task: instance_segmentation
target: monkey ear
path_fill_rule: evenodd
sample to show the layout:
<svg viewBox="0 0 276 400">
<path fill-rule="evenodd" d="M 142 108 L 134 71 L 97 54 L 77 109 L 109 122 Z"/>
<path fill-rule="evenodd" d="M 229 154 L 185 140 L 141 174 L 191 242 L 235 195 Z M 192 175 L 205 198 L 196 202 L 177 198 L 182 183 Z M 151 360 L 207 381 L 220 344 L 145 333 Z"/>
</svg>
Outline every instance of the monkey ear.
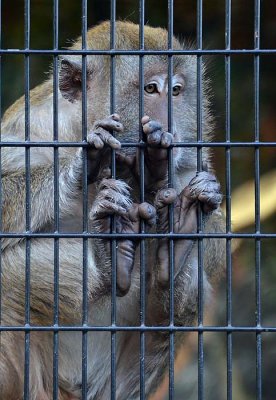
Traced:
<svg viewBox="0 0 276 400">
<path fill-rule="evenodd" d="M 59 88 L 61 93 L 63 97 L 73 103 L 75 101 L 81 99 L 82 85 L 82 67 L 81 63 L 77 62 L 70 61 L 67 59 L 62 59 L 60 63 L 59 82 Z"/>
</svg>

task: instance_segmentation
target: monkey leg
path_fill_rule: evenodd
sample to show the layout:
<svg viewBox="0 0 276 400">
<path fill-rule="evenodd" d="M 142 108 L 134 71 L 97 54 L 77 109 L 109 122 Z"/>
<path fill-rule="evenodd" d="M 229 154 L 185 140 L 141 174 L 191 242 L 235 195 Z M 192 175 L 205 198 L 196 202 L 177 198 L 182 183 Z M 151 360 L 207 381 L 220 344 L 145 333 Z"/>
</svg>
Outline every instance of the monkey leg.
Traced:
<svg viewBox="0 0 276 400">
<path fill-rule="evenodd" d="M 99 186 L 99 192 L 90 213 L 92 224 L 96 231 L 102 233 L 109 233 L 111 224 L 110 216 L 115 216 L 115 228 L 117 233 L 139 233 L 140 221 L 141 219 L 145 221 L 150 225 L 154 223 L 155 219 L 155 211 L 154 207 L 147 203 L 137 204 L 131 202 L 129 195 L 129 187 L 122 181 L 111 179 L 103 179 Z M 117 296 L 124 296 L 129 290 L 131 283 L 131 273 L 133 269 L 137 240 L 122 239 L 117 241 L 117 258 L 116 262 L 117 268 Z M 98 248 L 100 252 L 99 256 L 99 260 L 107 262 L 107 254 L 109 260 L 108 264 L 110 265 L 110 244 L 108 240 L 98 241 Z"/>
<path fill-rule="evenodd" d="M 157 232 L 169 232 L 169 224 L 168 205 L 174 203 L 174 233 L 184 233 L 188 234 L 197 232 L 197 214 L 198 204 L 201 205 L 204 216 L 218 208 L 222 200 L 222 196 L 220 190 L 220 186 L 215 176 L 204 171 L 197 174 L 177 197 L 175 189 L 163 189 L 158 192 L 155 201 L 158 219 Z M 168 248 L 169 244 L 167 239 L 160 239 L 157 251 L 157 279 L 161 285 L 168 285 L 169 281 L 169 253 Z M 183 268 L 192 249 L 194 241 L 189 239 L 181 239 L 174 242 L 174 279 L 182 268 Z"/>
</svg>

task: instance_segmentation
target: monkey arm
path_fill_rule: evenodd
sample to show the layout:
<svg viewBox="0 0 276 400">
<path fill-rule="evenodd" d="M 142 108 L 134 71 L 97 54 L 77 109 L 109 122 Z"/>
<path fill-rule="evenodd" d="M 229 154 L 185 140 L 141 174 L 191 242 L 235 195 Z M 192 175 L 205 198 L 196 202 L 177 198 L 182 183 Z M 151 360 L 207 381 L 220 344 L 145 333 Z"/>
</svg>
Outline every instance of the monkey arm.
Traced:
<svg viewBox="0 0 276 400">
<path fill-rule="evenodd" d="M 38 231 L 48 223 L 52 222 L 54 218 L 54 169 L 53 165 L 43 165 L 45 166 L 32 167 L 30 173 L 30 227 L 31 231 Z M 26 171 L 18 170 L 2 177 L 2 223 L 4 232 L 24 232 L 26 228 Z M 78 201 L 81 192 L 82 168 L 82 157 L 79 151 L 73 159 L 60 159 L 59 166 L 59 204 L 61 216 L 65 214 L 71 215 L 74 204 Z"/>
</svg>

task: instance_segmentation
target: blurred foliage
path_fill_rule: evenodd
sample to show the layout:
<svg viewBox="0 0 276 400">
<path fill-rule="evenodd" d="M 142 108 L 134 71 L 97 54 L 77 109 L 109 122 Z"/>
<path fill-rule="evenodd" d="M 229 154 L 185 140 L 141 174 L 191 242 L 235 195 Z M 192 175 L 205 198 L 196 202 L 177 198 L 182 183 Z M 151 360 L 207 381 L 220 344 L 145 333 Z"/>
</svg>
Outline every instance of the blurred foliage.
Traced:
<svg viewBox="0 0 276 400">
<path fill-rule="evenodd" d="M 252 56 L 238 55 L 231 58 L 231 141 L 254 141 L 254 60 Z M 255 325 L 255 243 L 251 239 L 241 243 L 232 260 L 233 278 L 232 304 L 233 324 L 242 325 Z M 237 333 L 233 335 L 233 399 L 246 400 L 255 398 L 256 376 L 255 364 L 256 352 L 256 338 L 254 334 Z M 227 339 L 225 334 L 219 333 L 205 334 L 205 380 L 206 400 L 226 399 L 226 349 Z M 276 55 L 264 55 L 260 60 L 260 138 L 265 141 L 275 141 L 276 125 L 275 75 L 276 63 Z M 275 311 L 276 297 L 275 240 L 262 240 L 261 252 L 262 323 L 268 326 L 276 326 L 276 316 Z M 232 0 L 231 46 L 235 49 L 254 48 L 254 2 L 250 0 Z M 45 49 L 53 47 L 53 0 L 31 0 L 31 49 Z M 2 31 L 1 44 L 3 48 L 24 48 L 24 0 L 2 0 Z M 2 56 L 1 71 L 1 94 L 2 112 L 20 96 L 24 93 L 24 56 Z M 210 49 L 223 49 L 225 45 L 225 3 L 218 0 L 203 1 L 203 47 Z M 214 95 L 213 100 L 213 107 L 217 116 L 216 140 L 225 141 L 225 69 L 223 56 L 212 56 L 208 62 Z M 72 40 L 81 34 L 81 1 L 59 0 L 59 48 L 68 46 Z M 187 41 L 196 42 L 196 0 L 174 0 L 174 33 Z M 263 400 L 271 400 L 276 398 L 276 382 L 274 378 L 276 361 L 276 334 L 262 334 L 263 348 Z M 254 150 L 238 146 L 231 151 L 231 190 L 255 176 L 254 159 Z M 261 48 L 276 48 L 276 4 L 274 0 L 261 1 Z M 195 353 L 194 361 L 178 376 L 176 388 L 176 399 L 197 399 L 197 361 Z M 167 0 L 146 1 L 146 22 L 151 25 L 167 27 Z M 88 27 L 110 17 L 110 0 L 88 0 Z M 51 56 L 31 56 L 31 88 L 45 79 L 51 63 Z M 209 311 L 213 317 L 212 324 L 226 324 L 226 282 L 220 288 L 216 300 Z M 139 22 L 139 0 L 117 0 L 117 18 Z M 275 168 L 275 147 L 260 149 L 260 171 L 263 173 Z M 225 150 L 219 149 L 214 152 L 214 161 L 217 166 L 218 176 L 225 188 Z M 262 222 L 262 232 L 275 232 L 276 220 L 275 215 Z M 249 226 L 246 231 L 254 232 L 254 226 Z M 246 207 L 241 197 L 239 206 Z"/>
</svg>

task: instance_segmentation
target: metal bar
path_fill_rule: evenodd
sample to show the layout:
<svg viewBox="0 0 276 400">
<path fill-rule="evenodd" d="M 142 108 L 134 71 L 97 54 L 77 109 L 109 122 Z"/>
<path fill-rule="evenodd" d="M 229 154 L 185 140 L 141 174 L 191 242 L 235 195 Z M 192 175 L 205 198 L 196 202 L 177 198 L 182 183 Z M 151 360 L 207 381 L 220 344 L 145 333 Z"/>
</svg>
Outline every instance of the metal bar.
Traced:
<svg viewBox="0 0 276 400">
<path fill-rule="evenodd" d="M 85 329 L 88 323 L 88 238 L 83 238 L 83 299 L 82 320 L 82 324 Z M 82 57 L 82 141 L 87 143 L 87 59 L 85 54 Z M 88 201 L 87 166 L 87 147 L 83 149 L 82 183 L 83 207 L 83 219 L 82 224 L 83 232 L 88 232 Z M 88 385 L 87 383 L 88 365 L 88 331 L 84 330 L 82 336 L 82 400 L 87 400 Z M 82 0 L 82 50 L 87 50 L 87 0 Z"/>
<path fill-rule="evenodd" d="M 116 327 L 116 292 L 117 270 L 117 256 L 116 247 L 117 243 L 115 238 L 113 237 L 111 241 L 111 289 L 111 320 L 112 326 Z M 112 331 L 111 335 L 111 400 L 116 400 L 116 331 Z M 110 48 L 111 50 L 115 49 L 116 45 L 116 0 L 111 0 L 110 19 Z M 110 114 L 114 113 L 115 107 L 115 57 L 113 53 L 110 60 Z M 116 165 L 115 152 L 113 148 L 111 151 L 111 170 L 112 178 L 116 180 Z M 111 228 L 112 234 L 116 234 L 116 218 L 112 216 L 111 223 Z"/>
<path fill-rule="evenodd" d="M 89 326 L 85 327 L 81 325 L 67 326 L 35 326 L 25 325 L 23 326 L 1 326 L 0 331 L 17 331 L 32 332 L 36 331 L 47 332 L 53 332 L 57 331 L 68 332 L 76 331 L 83 332 L 81 331 L 102 332 L 141 332 L 172 332 L 170 331 L 179 332 L 217 332 L 221 333 L 236 332 L 247 333 L 245 332 L 258 333 L 276 333 L 276 327 L 266 326 L 203 326 L 205 325 L 199 326 L 115 326 Z"/>
<path fill-rule="evenodd" d="M 110 239 L 114 238 L 119 240 L 128 238 L 132 240 L 133 239 L 156 239 L 160 238 L 179 239 L 190 239 L 194 240 L 199 239 L 215 238 L 226 239 L 276 239 L 276 233 L 216 233 L 191 233 L 187 234 L 181 233 L 138 233 L 31 233 L 27 232 L 25 233 L 0 233 L 0 238 L 43 238 L 93 238 Z"/>
<path fill-rule="evenodd" d="M 2 319 L 2 241 L 0 237 L 0 325 L 1 327 Z M 0 57 L 0 143 L 2 140 L 2 130 L 1 128 L 2 122 L 1 118 L 2 114 L 2 57 Z M 2 215 L 3 211 L 2 207 L 3 203 L 2 194 L 2 179 L 0 179 L 0 232 L 4 231 L 3 230 L 2 221 Z M 2 1 L 0 0 L 0 50 L 2 47 Z M 2 149 L 0 146 L 0 175 L 2 178 Z M 0 355 L 1 353 L 1 336 L 0 338 Z"/>
<path fill-rule="evenodd" d="M 226 54 L 225 59 L 225 108 L 226 118 L 225 127 L 226 133 L 225 137 L 227 142 L 231 142 L 231 56 Z M 226 244 L 226 262 L 227 284 L 227 322 L 228 326 L 232 326 L 232 269 L 231 246 L 231 239 L 227 239 Z M 226 232 L 231 232 L 231 148 L 229 147 L 225 149 L 226 171 Z M 232 332 L 228 332 L 227 335 L 227 400 L 232 400 L 232 351 L 233 349 Z M 225 45 L 226 49 L 231 49 L 231 0 L 226 0 L 225 7 Z"/>
<path fill-rule="evenodd" d="M 25 140 L 30 140 L 30 63 L 29 54 L 25 54 L 24 65 L 25 70 L 24 73 L 25 95 Z M 31 245 L 31 238 L 26 238 L 26 248 L 25 271 L 25 323 L 30 324 L 30 281 L 31 267 L 30 263 Z M 25 190 L 26 196 L 25 205 L 26 227 L 26 233 L 30 231 L 31 227 L 31 207 L 30 168 L 30 148 L 26 147 L 25 150 L 25 172 L 26 170 L 25 183 L 26 187 Z M 30 332 L 26 331 L 25 334 L 25 348 L 24 371 L 24 400 L 30 400 Z M 30 45 L 30 0 L 25 0 L 24 5 L 24 45 L 25 49 L 29 49 Z"/>
<path fill-rule="evenodd" d="M 261 141 L 251 142 L 230 142 L 224 141 L 226 142 L 177 142 L 170 145 L 173 147 L 193 147 L 198 148 L 209 147 L 222 148 L 220 147 L 230 148 L 234 147 L 236 148 L 245 147 L 252 148 L 263 147 L 261 148 L 270 147 L 276 147 L 276 142 L 265 142 Z M 45 141 L 47 142 L 25 141 L 14 141 L 12 142 L 7 141 L 3 142 L 0 142 L 0 148 L 3 147 L 81 147 L 85 148 L 89 146 L 87 142 L 53 142 Z M 147 145 L 143 142 L 121 142 L 121 147 L 139 147 L 143 148 Z M 182 135 L 186 135 L 183 132 Z"/>
<path fill-rule="evenodd" d="M 260 91 L 260 55 L 254 55 L 254 111 L 255 115 L 254 122 L 254 126 L 255 132 L 254 137 L 255 141 L 259 141 L 260 137 L 260 101 L 259 97 Z M 255 293 L 256 299 L 256 324 L 257 326 L 261 325 L 261 239 L 256 237 L 255 244 L 255 281 L 256 289 Z M 255 232 L 258 233 L 261 231 L 260 215 L 260 150 L 257 146 L 254 151 L 255 161 Z M 262 400 L 262 340 L 261 333 L 257 331 L 256 336 L 256 400 Z M 257 51 L 260 47 L 260 0 L 255 0 L 254 33 L 254 46 Z"/>
<path fill-rule="evenodd" d="M 203 138 L 202 115 L 202 97 L 203 93 L 202 80 L 202 54 L 197 54 L 197 142 L 201 143 Z M 204 291 L 203 282 L 203 261 L 204 263 L 203 254 L 203 240 L 199 238 L 197 241 L 198 249 L 198 326 L 203 325 L 203 306 L 204 296 L 203 289 Z M 204 400 L 204 343 L 203 332 L 199 332 L 198 335 L 198 400 Z M 203 8 L 202 0 L 197 0 L 197 49 L 201 51 L 202 49 L 202 30 Z M 199 173 L 202 169 L 202 147 L 197 147 L 197 170 Z M 198 233 L 201 233 L 203 229 L 202 214 L 200 207 L 198 207 Z"/>
<path fill-rule="evenodd" d="M 141 326 L 145 326 L 146 304 L 146 262 L 145 258 L 146 252 L 146 244 L 144 238 L 140 242 L 140 322 Z M 142 54 L 139 57 L 139 143 L 144 145 L 143 136 L 143 132 L 141 122 L 141 120 L 144 115 L 144 59 Z M 141 400 L 145 399 L 145 355 L 145 332 L 141 331 L 140 336 L 140 398 Z M 145 201 L 145 181 L 144 146 L 140 148 L 139 155 L 140 186 L 140 201 L 141 203 Z M 142 52 L 144 49 L 144 35 L 145 13 L 145 4 L 144 0 L 139 0 L 139 48 Z M 140 232 L 145 233 L 145 226 L 144 221 L 141 221 L 140 226 Z"/>
<path fill-rule="evenodd" d="M 169 277 L 169 320 L 170 326 L 174 326 L 174 240 L 172 237 L 169 241 L 169 266 L 170 270 Z M 168 131 L 173 133 L 173 105 L 172 90 L 173 68 L 173 55 L 168 55 Z M 169 399 L 174 400 L 174 362 L 175 358 L 174 339 L 174 331 L 171 331 L 169 338 Z M 174 4 L 173 0 L 168 0 L 168 50 L 172 50 L 173 46 L 174 16 Z M 171 147 L 168 151 L 168 187 L 174 187 L 174 167 L 172 149 Z M 173 233 L 174 227 L 174 209 L 173 205 L 169 205 L 169 231 Z"/>
<path fill-rule="evenodd" d="M 54 325 L 58 327 L 59 325 L 59 250 L 59 239 L 57 236 L 54 240 Z M 58 127 L 58 57 L 54 55 L 53 66 L 53 141 L 57 143 L 59 138 Z M 59 218 L 60 220 L 59 211 L 59 148 L 54 146 L 54 222 L 54 231 L 58 233 L 59 231 Z M 58 330 L 54 332 L 53 341 L 53 399 L 58 400 L 59 390 L 59 385 L 58 378 L 59 370 L 58 366 L 59 362 L 59 334 Z M 53 48 L 57 50 L 59 43 L 59 0 L 54 0 L 53 7 Z"/>
<path fill-rule="evenodd" d="M 60 49 L 56 50 L 44 49 L 0 49 L 0 55 L 13 54 L 20 55 L 18 54 L 29 55 L 33 54 L 36 55 L 95 55 L 109 55 L 113 56 L 118 55 L 176 55 L 219 55 L 223 56 L 228 55 L 272 55 L 276 54 L 276 49 L 273 48 L 269 49 L 233 49 L 229 50 L 225 49 L 206 49 L 166 50 L 121 50 L 117 49 L 105 50 L 71 50 Z"/>
</svg>

